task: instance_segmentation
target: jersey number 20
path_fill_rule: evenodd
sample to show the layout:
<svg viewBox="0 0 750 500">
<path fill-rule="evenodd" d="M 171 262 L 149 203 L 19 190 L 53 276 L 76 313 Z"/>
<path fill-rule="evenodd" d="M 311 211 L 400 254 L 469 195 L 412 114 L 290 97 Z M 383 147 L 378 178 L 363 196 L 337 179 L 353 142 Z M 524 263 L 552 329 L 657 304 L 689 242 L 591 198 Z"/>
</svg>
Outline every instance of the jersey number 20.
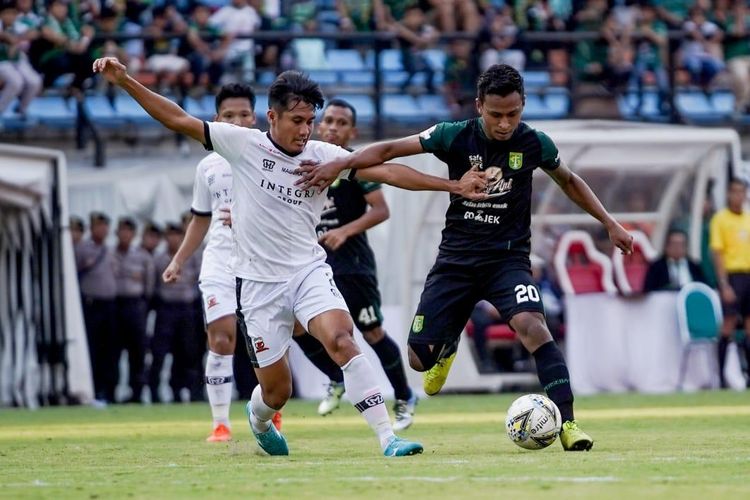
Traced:
<svg viewBox="0 0 750 500">
<path fill-rule="evenodd" d="M 531 285 L 526 285 L 520 284 L 515 287 L 516 299 L 517 303 L 521 303 L 529 301 L 535 302 L 539 302 L 540 296 L 538 291 L 535 286 Z"/>
</svg>

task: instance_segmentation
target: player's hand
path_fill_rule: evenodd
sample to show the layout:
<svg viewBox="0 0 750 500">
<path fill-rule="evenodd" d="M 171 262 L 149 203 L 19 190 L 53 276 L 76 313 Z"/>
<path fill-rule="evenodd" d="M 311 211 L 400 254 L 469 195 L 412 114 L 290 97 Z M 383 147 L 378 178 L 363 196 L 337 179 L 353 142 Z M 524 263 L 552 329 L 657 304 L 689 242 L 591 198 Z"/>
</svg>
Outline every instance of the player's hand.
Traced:
<svg viewBox="0 0 750 500">
<path fill-rule="evenodd" d="M 231 209 L 228 207 L 219 208 L 219 212 L 218 218 L 222 221 L 222 225 L 232 227 Z"/>
<path fill-rule="evenodd" d="M 113 84 L 120 85 L 125 82 L 128 76 L 126 66 L 119 61 L 116 57 L 104 57 L 95 60 L 93 64 L 93 73 L 101 73 L 107 81 Z"/>
<path fill-rule="evenodd" d="M 458 182 L 458 190 L 453 194 L 457 194 L 467 199 L 476 201 L 486 199 L 487 195 L 486 190 L 487 186 L 486 173 L 481 171 L 477 167 L 473 167 L 466 172 Z"/>
<path fill-rule="evenodd" d="M 171 283 L 176 281 L 179 279 L 181 272 L 181 265 L 175 261 L 173 259 L 168 266 L 162 274 L 162 278 L 164 283 Z"/>
<path fill-rule="evenodd" d="M 318 192 L 322 192 L 332 184 L 346 167 L 346 160 L 336 160 L 322 164 L 321 163 L 305 159 L 295 171 L 295 173 L 302 176 L 294 184 L 304 191 L 313 188 L 317 188 Z"/>
<path fill-rule="evenodd" d="M 721 300 L 726 304 L 734 304 L 737 300 L 736 294 L 733 289 L 728 283 L 725 283 L 720 286 Z"/>
<path fill-rule="evenodd" d="M 332 229 L 324 233 L 319 239 L 319 243 L 323 245 L 333 251 L 337 250 L 348 240 L 348 235 L 343 228 L 335 228 L 337 229 Z"/>
<path fill-rule="evenodd" d="M 616 221 L 608 230 L 610 241 L 619 249 L 620 249 L 623 255 L 629 255 L 633 253 L 633 236 L 618 223 Z"/>
</svg>

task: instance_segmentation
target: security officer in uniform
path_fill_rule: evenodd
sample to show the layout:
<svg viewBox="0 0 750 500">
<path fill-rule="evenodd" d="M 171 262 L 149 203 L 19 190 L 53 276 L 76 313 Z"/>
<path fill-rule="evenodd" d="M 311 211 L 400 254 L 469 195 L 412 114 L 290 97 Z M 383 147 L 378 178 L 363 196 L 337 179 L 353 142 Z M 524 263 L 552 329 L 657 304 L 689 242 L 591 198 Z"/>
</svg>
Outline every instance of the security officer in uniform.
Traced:
<svg viewBox="0 0 750 500">
<path fill-rule="evenodd" d="M 159 279 L 177 251 L 184 236 L 184 232 L 181 224 L 169 223 L 165 231 L 167 246 L 166 250 L 156 255 L 154 260 L 156 284 L 155 288 L 156 306 L 156 320 L 151 344 L 152 362 L 149 374 L 149 382 L 152 402 L 162 402 L 158 389 L 165 356 L 171 352 L 173 356 L 173 364 L 189 367 L 189 361 L 197 356 L 199 349 L 194 340 L 198 337 L 193 332 L 195 325 L 193 306 L 197 293 L 196 284 L 200 269 L 200 259 L 194 256 L 187 260 L 183 266 L 179 279 L 170 283 L 164 283 Z M 170 380 L 175 400 L 180 400 L 180 389 L 191 387 L 193 377 L 200 377 L 200 373 L 193 374 L 188 370 L 174 372 L 180 375 L 177 380 Z"/>
<path fill-rule="evenodd" d="M 153 294 L 155 278 L 154 263 L 150 254 L 140 246 L 133 245 L 137 224 L 132 218 L 124 217 L 119 220 L 117 231 L 118 243 L 114 253 L 117 264 L 116 282 L 117 286 L 116 313 L 117 335 L 120 342 L 118 353 L 123 349 L 128 352 L 129 368 L 129 385 L 132 391 L 129 402 L 141 402 L 141 394 L 145 379 L 144 363 L 146 346 L 146 322 L 148 310 L 148 301 Z"/>
<path fill-rule="evenodd" d="M 115 299 L 117 290 L 115 277 L 116 271 L 116 263 L 112 250 L 106 246 L 105 241 L 109 231 L 110 219 L 102 212 L 92 212 L 90 216 L 90 237 L 80 242 L 75 248 L 76 262 L 89 350 L 96 399 L 103 402 L 114 402 L 114 394 L 117 378 L 116 366 L 118 341 L 115 330 Z"/>
</svg>

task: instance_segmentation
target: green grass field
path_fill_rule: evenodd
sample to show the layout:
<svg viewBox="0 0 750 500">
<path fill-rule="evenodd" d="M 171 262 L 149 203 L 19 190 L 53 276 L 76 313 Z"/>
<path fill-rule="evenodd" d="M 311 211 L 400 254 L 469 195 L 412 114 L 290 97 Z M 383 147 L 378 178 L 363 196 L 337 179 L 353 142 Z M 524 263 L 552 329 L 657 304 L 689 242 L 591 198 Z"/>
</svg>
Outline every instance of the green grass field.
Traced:
<svg viewBox="0 0 750 500">
<path fill-rule="evenodd" d="M 239 403 L 233 405 L 234 442 L 210 445 L 203 441 L 210 429 L 208 404 L 157 406 L 123 406 L 100 410 L 88 408 L 55 408 L 32 412 L 24 410 L 0 410 L 0 498 L 103 498 L 124 497 L 147 498 L 334 498 L 587 498 L 742 498 L 750 494 L 750 404 L 745 393 L 717 392 L 670 396 L 601 396 L 577 400 L 577 419 L 597 442 L 590 453 L 564 453 L 557 442 L 543 451 L 526 451 L 514 446 L 504 434 L 504 413 L 515 395 L 441 396 L 420 402 L 414 427 L 402 434 L 425 444 L 425 455 L 387 460 L 381 456 L 374 436 L 349 404 L 330 417 L 317 417 L 314 402 L 291 402 L 284 411 L 284 431 L 292 449 L 290 457 L 270 457 L 258 455 Z"/>
</svg>

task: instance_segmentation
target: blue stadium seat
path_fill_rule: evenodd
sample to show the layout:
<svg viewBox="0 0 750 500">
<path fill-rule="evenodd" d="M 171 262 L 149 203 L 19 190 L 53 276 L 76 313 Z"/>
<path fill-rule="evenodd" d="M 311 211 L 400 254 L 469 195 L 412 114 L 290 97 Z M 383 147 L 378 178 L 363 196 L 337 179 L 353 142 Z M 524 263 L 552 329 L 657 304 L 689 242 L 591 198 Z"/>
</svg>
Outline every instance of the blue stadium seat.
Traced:
<svg viewBox="0 0 750 500">
<path fill-rule="evenodd" d="M 550 85 L 550 77 L 549 72 L 545 71 L 525 71 L 522 75 L 524 80 L 525 88 L 535 88 L 546 87 Z"/>
<path fill-rule="evenodd" d="M 125 94 L 117 94 L 114 99 L 114 107 L 118 116 L 130 124 L 140 126 L 154 126 L 158 124 L 133 98 Z"/>
<path fill-rule="evenodd" d="M 256 74 L 256 83 L 263 86 L 270 86 L 276 78 L 276 74 L 272 71 L 257 71 Z"/>
<path fill-rule="evenodd" d="M 380 54 L 380 63 L 382 71 L 403 71 L 403 68 L 401 56 L 401 51 L 397 49 L 385 49 Z"/>
<path fill-rule="evenodd" d="M 440 72 L 444 71 L 445 62 L 446 54 L 445 50 L 441 49 L 429 49 L 424 52 L 426 58 L 433 70 Z"/>
<path fill-rule="evenodd" d="M 349 102 L 355 109 L 357 113 L 357 125 L 368 124 L 373 121 L 375 114 L 375 108 L 373 98 L 367 95 L 349 94 L 351 95 L 343 95 L 335 96 Z"/>
<path fill-rule="evenodd" d="M 184 108 L 187 113 L 205 121 L 208 120 L 212 120 L 215 115 L 214 104 L 214 97 L 209 95 L 210 99 L 200 99 L 200 100 L 190 97 L 185 98 Z"/>
<path fill-rule="evenodd" d="M 420 123 L 425 121 L 423 111 L 414 98 L 410 95 L 384 95 L 381 99 L 381 111 L 386 120 L 392 120 L 396 122 L 408 124 Z"/>
<path fill-rule="evenodd" d="M 3 131 L 18 131 L 38 125 L 38 121 L 36 119 L 28 117 L 24 118 L 14 111 L 18 104 L 18 100 L 13 100 L 0 117 L 0 121 Z"/>
<path fill-rule="evenodd" d="M 311 70 L 307 72 L 311 78 L 322 86 L 336 85 L 338 82 L 338 73 L 334 71 L 322 70 Z"/>
<path fill-rule="evenodd" d="M 327 52 L 326 56 L 328 67 L 328 69 L 336 71 L 359 71 L 365 69 L 365 65 L 363 60 L 358 51 L 353 49 L 332 49 Z"/>
<path fill-rule="evenodd" d="M 110 101 L 106 96 L 97 94 L 98 95 L 90 95 L 85 97 L 83 104 L 84 111 L 94 125 L 106 127 L 118 127 L 125 124 L 125 120 L 118 116 Z"/>
<path fill-rule="evenodd" d="M 560 93 L 554 93 L 549 95 L 537 94 L 528 94 L 526 98 L 526 103 L 524 109 L 524 116 L 528 119 L 555 119 L 564 118 L 568 113 L 569 98 L 566 94 Z"/>
<path fill-rule="evenodd" d="M 436 94 L 426 94 L 417 96 L 417 102 L 422 112 L 424 118 L 434 122 L 451 120 L 450 112 L 443 96 Z"/>
<path fill-rule="evenodd" d="M 727 118 L 730 112 L 723 112 L 715 108 L 711 100 L 702 92 L 680 92 L 675 97 L 675 103 L 680 113 L 690 121 L 704 123 L 715 123 L 720 122 Z"/>
<path fill-rule="evenodd" d="M 630 92 L 618 98 L 618 107 L 621 115 L 624 119 L 633 120 L 643 119 L 656 120 L 660 120 L 665 118 L 659 107 L 659 99 L 658 94 L 655 90 L 645 89 L 644 88 L 640 110 L 637 109 L 639 97 L 637 91 Z"/>
<path fill-rule="evenodd" d="M 76 120 L 76 111 L 74 103 L 71 101 L 59 96 L 42 96 L 34 99 L 30 104 L 27 110 L 28 116 L 43 125 L 58 128 L 65 128 L 74 127 Z"/>
<path fill-rule="evenodd" d="M 733 93 L 726 91 L 718 91 L 711 94 L 710 101 L 715 111 L 728 116 L 732 114 L 734 110 L 734 105 L 735 99 Z"/>
<path fill-rule="evenodd" d="M 364 70 L 359 72 L 350 72 L 344 71 L 340 73 L 342 84 L 355 87 L 370 87 L 374 85 L 375 79 L 373 72 L 370 70 Z"/>
</svg>

